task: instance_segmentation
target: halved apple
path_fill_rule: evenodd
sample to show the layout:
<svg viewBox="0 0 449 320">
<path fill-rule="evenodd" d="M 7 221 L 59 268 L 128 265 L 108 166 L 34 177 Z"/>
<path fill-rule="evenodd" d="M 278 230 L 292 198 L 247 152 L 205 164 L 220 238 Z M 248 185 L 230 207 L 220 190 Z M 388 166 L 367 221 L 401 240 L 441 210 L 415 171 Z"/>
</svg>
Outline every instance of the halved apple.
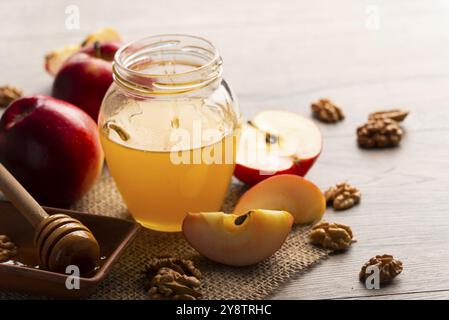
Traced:
<svg viewBox="0 0 449 320">
<path fill-rule="evenodd" d="M 294 174 L 300 176 L 304 176 L 310 169 L 320 154 L 322 147 L 322 141 L 321 132 L 314 122 L 298 114 L 285 111 L 271 110 L 267 110 L 259 113 L 247 124 L 243 126 L 239 147 L 234 175 L 243 182 L 249 185 L 253 185 L 273 175 L 280 174 Z"/>
<path fill-rule="evenodd" d="M 48 53 L 45 57 L 45 68 L 47 72 L 51 75 L 56 75 L 59 70 L 67 59 L 72 55 L 77 52 L 83 47 L 87 45 L 91 44 L 97 41 L 104 42 L 121 41 L 121 37 L 115 29 L 107 27 L 98 30 L 90 34 L 79 44 L 73 44 L 65 46 L 61 48 Z"/>
<path fill-rule="evenodd" d="M 242 214 L 255 208 L 260 208 L 272 210 L 283 210 L 287 211 L 293 215 L 295 223 L 303 224 L 310 223 L 321 220 L 326 208 L 326 202 L 323 194 L 319 188 L 311 182 L 297 175 L 285 174 L 283 175 L 276 175 L 261 182 L 249 189 L 239 200 L 234 210 L 235 214 Z"/>
<path fill-rule="evenodd" d="M 184 237 L 194 249 L 204 256 L 216 262 L 232 266 L 245 266 L 255 264 L 266 259 L 275 253 L 282 245 L 285 241 L 293 223 L 293 218 L 291 214 L 285 211 L 261 210 L 250 210 L 242 215 L 228 214 L 221 212 L 212 212 L 188 213 L 184 220 L 182 229 Z"/>
</svg>

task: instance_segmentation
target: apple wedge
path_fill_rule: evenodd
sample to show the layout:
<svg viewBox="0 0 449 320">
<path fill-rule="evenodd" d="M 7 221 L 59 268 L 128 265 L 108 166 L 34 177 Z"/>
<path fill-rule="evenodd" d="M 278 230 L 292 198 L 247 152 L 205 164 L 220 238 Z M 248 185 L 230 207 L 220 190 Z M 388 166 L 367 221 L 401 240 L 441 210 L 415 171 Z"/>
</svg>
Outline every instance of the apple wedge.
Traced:
<svg viewBox="0 0 449 320">
<path fill-rule="evenodd" d="M 249 189 L 239 200 L 234 210 L 234 213 L 241 214 L 254 209 L 284 210 L 289 212 L 293 215 L 295 223 L 302 224 L 306 224 L 321 220 L 326 208 L 326 202 L 323 194 L 319 188 L 311 182 L 297 175 L 286 174 L 282 175 L 276 175 L 261 182 Z"/>
<path fill-rule="evenodd" d="M 286 111 L 272 110 L 266 110 L 258 114 L 243 127 L 239 148 L 237 154 L 237 162 L 234 174 L 241 181 L 249 185 L 253 185 L 271 176 L 278 174 L 294 174 L 300 176 L 304 176 L 311 168 L 320 154 L 322 147 L 322 141 L 321 132 L 314 122 L 298 114 Z"/>
<path fill-rule="evenodd" d="M 68 58 L 75 53 L 80 50 L 81 46 L 78 44 L 71 44 L 73 45 L 68 45 L 61 48 L 48 53 L 45 57 L 45 68 L 47 72 L 51 75 L 56 75 L 59 70 L 67 59 Z"/>
<path fill-rule="evenodd" d="M 122 39 L 119 33 L 113 28 L 109 27 L 104 27 L 106 28 L 99 29 L 92 33 L 87 36 L 81 44 L 82 47 L 97 42 L 97 41 L 102 42 L 122 41 Z"/>
<path fill-rule="evenodd" d="M 255 264 L 266 259 L 275 253 L 282 245 L 285 241 L 291 229 L 293 222 L 293 218 L 291 214 L 284 211 L 262 210 L 250 210 L 242 215 L 228 214 L 221 212 L 212 212 L 188 213 L 183 222 L 182 232 L 185 238 L 191 246 L 204 256 L 213 261 L 232 266 L 245 266 Z"/>
<path fill-rule="evenodd" d="M 99 42 L 106 42 L 121 41 L 121 37 L 115 29 L 107 27 L 98 30 L 90 34 L 79 44 L 73 44 L 65 46 L 59 49 L 53 51 L 46 54 L 45 59 L 45 68 L 48 73 L 53 76 L 56 75 L 66 60 L 75 53 L 79 51 L 81 48 L 98 41 Z"/>
</svg>

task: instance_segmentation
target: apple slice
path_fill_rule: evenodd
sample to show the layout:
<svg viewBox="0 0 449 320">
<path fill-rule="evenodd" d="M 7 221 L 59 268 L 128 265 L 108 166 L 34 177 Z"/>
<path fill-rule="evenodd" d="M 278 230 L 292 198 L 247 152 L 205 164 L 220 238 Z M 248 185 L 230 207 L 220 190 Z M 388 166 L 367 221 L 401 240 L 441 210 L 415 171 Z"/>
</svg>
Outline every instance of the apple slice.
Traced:
<svg viewBox="0 0 449 320">
<path fill-rule="evenodd" d="M 59 70 L 67 59 L 68 58 L 79 50 L 82 47 L 78 44 L 76 45 L 69 45 L 46 54 L 45 59 L 45 68 L 47 72 L 51 75 L 56 75 Z"/>
<path fill-rule="evenodd" d="M 247 191 L 239 200 L 234 210 L 235 214 L 242 214 L 255 208 L 261 209 L 278 210 L 284 210 L 289 212 L 293 215 L 295 223 L 304 224 L 320 221 L 326 209 L 326 202 L 323 194 L 319 188 L 311 182 L 297 175 L 285 174 L 283 175 L 275 175 L 257 184 Z"/>
<path fill-rule="evenodd" d="M 121 37 L 118 32 L 111 28 L 103 28 L 89 35 L 83 40 L 81 44 L 73 44 L 65 46 L 61 48 L 48 53 L 45 57 L 45 68 L 47 72 L 51 75 L 55 76 L 66 60 L 72 55 L 77 52 L 83 47 L 98 41 L 101 42 L 106 42 L 121 41 Z"/>
<path fill-rule="evenodd" d="M 291 214 L 284 211 L 262 210 L 250 210 L 242 215 L 228 214 L 221 212 L 212 212 L 188 213 L 183 222 L 182 230 L 185 238 L 190 244 L 195 249 L 201 254 L 213 261 L 232 266 L 245 266 L 255 264 L 266 259 L 275 253 L 282 245 L 285 241 L 291 229 L 293 222 L 293 218 Z"/>
<path fill-rule="evenodd" d="M 119 33 L 114 29 L 110 27 L 106 27 L 95 31 L 95 32 L 88 35 L 81 44 L 81 46 L 85 46 L 97 42 L 107 42 L 118 41 L 122 41 L 122 39 Z"/>
<path fill-rule="evenodd" d="M 314 122 L 304 117 L 292 112 L 273 110 L 266 110 L 256 115 L 254 119 L 243 126 L 234 175 L 243 182 L 249 185 L 253 185 L 271 176 L 278 174 L 294 174 L 300 176 L 304 176 L 310 169 L 320 154 L 322 149 L 322 139 L 320 131 Z"/>
</svg>

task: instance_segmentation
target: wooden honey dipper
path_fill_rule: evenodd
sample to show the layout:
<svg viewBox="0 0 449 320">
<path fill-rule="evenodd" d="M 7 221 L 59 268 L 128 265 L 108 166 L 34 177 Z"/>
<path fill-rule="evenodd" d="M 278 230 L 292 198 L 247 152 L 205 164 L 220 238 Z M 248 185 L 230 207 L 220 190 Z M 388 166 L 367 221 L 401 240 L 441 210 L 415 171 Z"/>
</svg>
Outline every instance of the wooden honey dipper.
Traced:
<svg viewBox="0 0 449 320">
<path fill-rule="evenodd" d="M 79 221 L 65 214 L 49 215 L 0 162 L 0 189 L 5 195 L 31 224 L 35 230 L 34 243 L 35 249 L 40 261 L 40 267 L 47 270 L 64 273 L 67 266 L 72 265 L 78 266 L 82 275 L 91 272 L 98 264 L 100 253 L 99 245 L 97 241 L 90 230 Z"/>
</svg>

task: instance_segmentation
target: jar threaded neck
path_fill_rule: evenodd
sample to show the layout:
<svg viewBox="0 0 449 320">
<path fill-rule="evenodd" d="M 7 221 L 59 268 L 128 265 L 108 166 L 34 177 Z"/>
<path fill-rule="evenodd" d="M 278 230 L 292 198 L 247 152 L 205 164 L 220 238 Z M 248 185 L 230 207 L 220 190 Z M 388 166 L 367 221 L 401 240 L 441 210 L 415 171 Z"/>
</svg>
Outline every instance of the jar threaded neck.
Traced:
<svg viewBox="0 0 449 320">
<path fill-rule="evenodd" d="M 222 60 L 216 48 L 208 41 L 200 37 L 174 34 L 175 35 L 161 35 L 148 37 L 128 44 L 119 49 L 114 57 L 113 68 L 114 81 L 118 84 L 135 93 L 144 95 L 163 94 L 178 94 L 200 89 L 209 85 L 222 78 Z"/>
</svg>

